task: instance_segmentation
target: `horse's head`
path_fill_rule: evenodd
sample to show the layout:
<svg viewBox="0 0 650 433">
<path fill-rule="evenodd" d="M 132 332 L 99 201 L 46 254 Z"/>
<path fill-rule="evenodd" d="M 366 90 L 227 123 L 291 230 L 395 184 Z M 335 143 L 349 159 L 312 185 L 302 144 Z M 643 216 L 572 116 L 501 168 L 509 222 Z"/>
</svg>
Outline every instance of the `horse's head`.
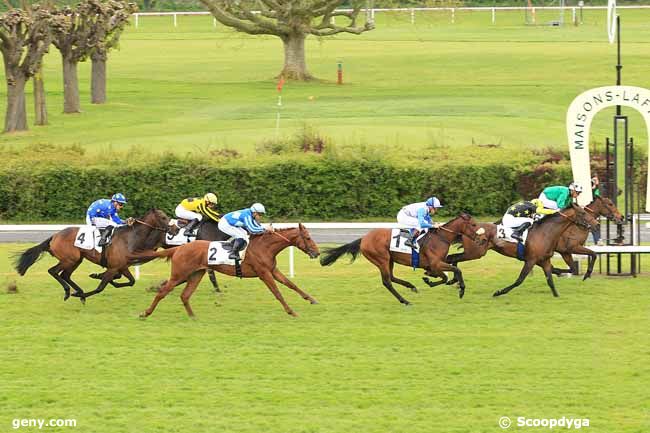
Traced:
<svg viewBox="0 0 650 433">
<path fill-rule="evenodd" d="M 616 224 L 621 224 L 625 221 L 622 215 L 614 204 L 611 199 L 602 197 L 597 195 L 594 200 L 591 204 L 587 206 L 588 209 L 592 209 L 597 215 L 602 215 L 608 219 L 616 222 Z"/>
<path fill-rule="evenodd" d="M 575 224 L 588 230 L 597 225 L 598 221 L 588 212 L 577 204 L 573 203 L 569 210 L 573 210 L 575 214 L 575 220 L 573 221 Z"/>
<path fill-rule="evenodd" d="M 318 246 L 311 236 L 308 230 L 299 222 L 298 230 L 298 234 L 295 240 L 295 246 L 308 255 L 312 259 L 316 258 L 320 255 L 320 251 Z"/>
<path fill-rule="evenodd" d="M 445 228 L 466 236 L 475 242 L 480 244 L 486 242 L 487 240 L 485 229 L 479 226 L 476 220 L 468 213 L 462 212 L 461 214 L 444 225 Z"/>
<path fill-rule="evenodd" d="M 153 208 L 148 211 L 145 214 L 141 219 L 136 221 L 155 230 L 175 235 L 179 232 L 179 227 L 174 224 L 170 224 L 171 221 L 164 211 L 159 209 Z"/>
</svg>

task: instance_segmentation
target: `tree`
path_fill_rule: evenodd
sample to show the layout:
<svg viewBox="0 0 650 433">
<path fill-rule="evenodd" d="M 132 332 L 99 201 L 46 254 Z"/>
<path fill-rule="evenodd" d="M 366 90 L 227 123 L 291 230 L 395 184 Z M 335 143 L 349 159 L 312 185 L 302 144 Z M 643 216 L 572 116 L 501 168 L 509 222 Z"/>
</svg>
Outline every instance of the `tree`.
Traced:
<svg viewBox="0 0 650 433">
<path fill-rule="evenodd" d="M 218 21 L 239 31 L 251 34 L 265 34 L 279 37 L 284 45 L 284 66 L 279 75 L 287 79 L 306 80 L 313 78 L 306 68 L 304 41 L 309 34 L 321 37 L 342 33 L 360 34 L 374 28 L 374 24 L 368 21 L 362 26 L 356 25 L 357 17 L 365 2 L 358 0 L 347 1 L 341 0 L 200 0 Z M 347 25 L 339 26 L 335 22 L 338 17 Z M 335 10 L 344 3 L 351 9 Z"/>
<path fill-rule="evenodd" d="M 50 26 L 54 24 L 49 11 L 34 4 L 29 11 L 21 9 L 11 9 L 0 15 L 0 50 L 3 56 L 7 86 L 7 106 L 5 119 L 4 132 L 27 130 L 27 122 L 25 98 L 25 85 L 28 79 L 39 71 L 43 56 L 47 53 L 51 40 Z"/>
<path fill-rule="evenodd" d="M 137 12 L 137 6 L 133 3 L 121 0 L 109 0 L 105 2 L 101 2 L 97 0 L 88 0 L 89 3 L 95 3 L 96 14 L 88 16 L 93 32 L 91 36 L 92 42 L 91 58 L 92 62 L 91 87 L 91 102 L 94 104 L 102 104 L 106 102 L 106 63 L 109 51 L 117 46 L 121 35 L 128 22 L 130 15 Z"/>
</svg>

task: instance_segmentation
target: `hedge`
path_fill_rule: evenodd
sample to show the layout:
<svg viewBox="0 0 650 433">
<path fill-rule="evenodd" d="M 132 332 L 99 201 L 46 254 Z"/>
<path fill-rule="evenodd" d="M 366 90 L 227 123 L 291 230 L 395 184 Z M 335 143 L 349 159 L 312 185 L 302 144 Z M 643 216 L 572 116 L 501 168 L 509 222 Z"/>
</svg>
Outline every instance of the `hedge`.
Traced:
<svg viewBox="0 0 650 433">
<path fill-rule="evenodd" d="M 449 216 L 464 210 L 476 215 L 499 215 L 517 198 L 536 196 L 542 187 L 549 184 L 566 183 L 571 179 L 570 168 L 565 164 L 542 164 L 527 168 L 500 163 L 477 166 L 409 165 L 402 166 L 379 160 L 348 160 L 332 158 L 316 158 L 309 160 L 279 160 L 262 164 L 246 163 L 237 160 L 224 163 L 166 156 L 141 166 L 87 168 L 61 165 L 38 165 L 0 169 L 0 219 L 16 221 L 59 221 L 82 222 L 89 203 L 119 191 L 127 196 L 129 203 L 122 212 L 123 217 L 141 215 L 151 207 L 159 207 L 170 214 L 181 199 L 213 191 L 218 194 L 222 211 L 238 209 L 257 201 L 265 204 L 272 220 L 339 220 L 377 218 L 392 220 L 402 205 L 422 200 L 432 194 L 438 196 L 445 206 L 442 215 Z"/>
</svg>

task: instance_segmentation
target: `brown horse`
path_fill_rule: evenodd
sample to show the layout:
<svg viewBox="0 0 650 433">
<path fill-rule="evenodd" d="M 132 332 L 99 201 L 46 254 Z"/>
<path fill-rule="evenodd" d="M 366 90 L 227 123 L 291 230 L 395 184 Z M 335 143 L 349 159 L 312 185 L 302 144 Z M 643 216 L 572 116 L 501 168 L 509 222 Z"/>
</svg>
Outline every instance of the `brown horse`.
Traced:
<svg viewBox="0 0 650 433">
<path fill-rule="evenodd" d="M 420 261 L 418 267 L 425 269 L 425 275 L 442 278 L 440 282 L 431 282 L 425 277 L 424 281 L 431 287 L 445 283 L 448 279 L 444 272 L 453 272 L 459 283 L 459 296 L 463 298 L 465 286 L 461 271 L 456 267 L 445 262 L 446 257 L 452 240 L 460 235 L 466 237 L 474 242 L 478 242 L 483 233 L 470 215 L 464 213 L 436 229 L 432 229 L 419 241 Z M 391 229 L 374 229 L 367 233 L 364 237 L 339 247 L 327 250 L 320 261 L 322 266 L 332 265 L 339 258 L 345 254 L 351 254 L 353 262 L 360 252 L 380 270 L 383 285 L 404 305 L 411 304 L 396 291 L 391 282 L 405 286 L 416 292 L 416 287 L 409 282 L 396 278 L 393 273 L 393 268 L 395 263 L 407 266 L 411 266 L 411 254 L 390 251 Z"/>
<path fill-rule="evenodd" d="M 174 230 L 169 224 L 169 219 L 163 211 L 156 209 L 151 209 L 141 218 L 135 219 L 133 224 L 118 227 L 114 230 L 111 243 L 105 249 L 104 259 L 106 263 L 102 263 L 102 254 L 93 249 L 87 250 L 73 246 L 79 229 L 72 227 L 66 228 L 47 239 L 40 244 L 28 249 L 17 258 L 15 267 L 20 275 L 24 275 L 30 266 L 34 264 L 44 252 L 48 252 L 58 260 L 57 264 L 48 269 L 48 273 L 61 284 L 65 292 L 64 301 L 70 297 L 70 287 L 75 290 L 74 296 L 78 296 L 82 302 L 88 297 L 103 291 L 108 283 L 116 287 L 134 286 L 135 279 L 128 268 L 134 262 L 127 260 L 127 253 L 144 249 L 154 249 L 160 247 L 164 241 L 165 235 L 168 230 Z M 78 268 L 84 258 L 107 269 L 102 275 L 101 281 L 96 289 L 86 294 L 71 278 L 71 274 Z M 121 283 L 113 281 L 114 277 L 119 274 L 126 276 L 127 282 Z"/>
<path fill-rule="evenodd" d="M 298 316 L 286 303 L 274 280 L 278 281 L 296 292 L 304 299 L 313 304 L 318 303 L 313 297 L 300 289 L 278 270 L 276 257 L 281 251 L 290 246 L 295 246 L 313 258 L 319 257 L 320 253 L 319 248 L 303 225 L 299 224 L 297 228 L 280 229 L 252 237 L 244 259 L 241 263 L 241 275 L 246 278 L 257 277 L 263 281 L 282 305 L 286 313 L 294 316 Z M 151 304 L 140 316 L 145 318 L 152 314 L 159 302 L 178 285 L 187 282 L 186 286 L 181 295 L 181 299 L 189 316 L 194 316 L 189 300 L 196 289 L 207 269 L 213 269 L 221 273 L 232 276 L 236 274 L 235 267 L 231 265 L 207 265 L 209 241 L 197 240 L 190 243 L 174 248 L 157 252 L 144 252 L 131 256 L 141 262 L 145 262 L 157 258 L 166 257 L 172 262 L 170 279 L 164 283 Z"/>
<path fill-rule="evenodd" d="M 561 235 L 554 251 L 560 253 L 571 269 L 565 271 L 554 268 L 552 272 L 556 274 L 573 271 L 573 262 L 571 254 L 581 254 L 589 256 L 589 263 L 583 281 L 591 276 L 597 255 L 583 246 L 590 231 L 584 226 L 574 224 L 569 226 Z M 506 243 L 497 238 L 497 225 L 492 223 L 479 223 L 485 230 L 489 241 L 480 245 L 461 239 L 456 239 L 462 242 L 463 252 L 449 255 L 446 262 L 455 265 L 464 261 L 476 260 L 484 256 L 489 249 L 494 249 L 504 255 L 511 257 L 516 257 L 516 246 L 512 243 Z M 614 219 L 617 223 L 622 222 L 622 216 L 611 200 L 607 198 L 596 197 L 591 203 L 584 208 L 588 212 L 594 217 L 603 216 L 609 219 Z M 498 250 L 495 247 L 497 243 L 511 245 Z M 447 284 L 452 284 L 456 281 L 451 279 Z"/>
<path fill-rule="evenodd" d="M 530 229 L 528 234 L 524 256 L 524 265 L 517 280 L 511 285 L 494 293 L 493 297 L 505 294 L 522 283 L 535 265 L 539 266 L 544 270 L 547 282 L 554 296 L 559 296 L 555 288 L 552 276 L 552 266 L 550 262 L 561 235 L 572 225 L 581 226 L 587 230 L 598 222 L 587 212 L 576 204 L 557 213 L 546 217 Z M 517 258 L 517 244 L 497 238 L 497 225 L 492 223 L 483 223 L 479 226 L 485 229 L 488 242 L 478 248 L 470 243 L 463 242 L 465 249 L 464 253 L 451 255 L 447 258 L 448 262 L 456 264 L 460 261 L 473 260 L 484 256 L 488 249 L 492 249 L 505 256 Z M 585 248 L 589 255 L 596 255 L 592 251 Z M 592 270 L 588 270 L 589 276 Z"/>
<path fill-rule="evenodd" d="M 577 270 L 574 265 L 572 254 L 590 255 L 587 274 L 586 272 L 584 279 L 591 275 L 596 258 L 592 251 L 584 247 L 586 241 L 590 231 L 578 225 L 571 225 L 562 235 L 555 250 L 560 254 L 570 269 L 561 269 L 553 267 L 553 273 L 557 275 L 569 272 L 577 275 Z M 596 218 L 602 216 L 614 221 L 618 224 L 623 224 L 623 217 L 612 201 L 608 198 L 603 198 L 597 195 L 592 202 L 583 208 Z"/>
</svg>

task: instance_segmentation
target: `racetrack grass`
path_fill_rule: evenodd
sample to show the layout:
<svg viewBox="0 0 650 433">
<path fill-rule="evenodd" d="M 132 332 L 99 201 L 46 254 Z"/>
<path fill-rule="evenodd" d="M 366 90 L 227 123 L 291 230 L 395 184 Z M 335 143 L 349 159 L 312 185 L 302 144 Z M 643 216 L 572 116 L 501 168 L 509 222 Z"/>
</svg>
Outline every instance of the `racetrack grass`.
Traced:
<svg viewBox="0 0 650 433">
<path fill-rule="evenodd" d="M 3 407 L 0 424 L 3 431 L 10 431 L 13 418 L 76 418 L 78 427 L 49 431 L 118 432 L 445 432 L 497 432 L 500 416 L 539 418 L 590 418 L 590 432 L 647 432 L 650 428 L 648 383 L 650 379 L 648 332 L 650 326 L 648 276 L 632 278 L 555 279 L 561 296 L 553 299 L 539 270 L 506 297 L 492 299 L 491 293 L 515 280 L 521 263 L 492 254 L 483 260 L 463 265 L 469 289 L 462 301 L 452 287 L 425 288 L 417 273 L 401 266 L 396 273 L 419 285 L 420 295 L 399 289 L 414 305 L 402 308 L 380 284 L 377 271 L 362 258 L 349 267 L 344 260 L 325 270 L 299 252 L 294 281 L 321 302 L 311 306 L 286 289 L 281 291 L 301 317 L 289 318 L 260 281 L 221 278 L 225 294 L 216 296 L 203 281 L 192 301 L 198 320 L 187 319 L 176 289 L 145 322 L 136 317 L 155 296 L 144 288 L 168 275 L 168 264 L 161 262 L 143 266 L 143 277 L 134 288 L 110 289 L 81 305 L 75 298 L 62 303 L 62 291 L 45 272 L 52 260 L 46 257 L 18 281 L 18 294 L 0 293 L 0 401 Z M 1 245 L 0 261 L 5 278 L 12 280 L 8 255 L 29 245 Z M 83 264 L 77 274 L 83 288 L 94 285 L 85 275 L 97 268 Z M 287 255 L 280 259 L 282 269 L 287 269 Z"/>
<path fill-rule="evenodd" d="M 339 146 L 375 148 L 382 155 L 389 151 L 403 155 L 444 154 L 446 161 L 478 156 L 484 160 L 518 159 L 524 151 L 549 146 L 566 150 L 565 112 L 572 99 L 586 89 L 614 83 L 615 49 L 606 42 L 605 11 L 585 11 L 584 25 L 558 28 L 524 25 L 523 12 L 497 12 L 497 23 L 491 24 L 491 12 L 458 12 L 453 25 L 448 12 L 417 13 L 415 24 L 411 24 L 409 14 L 376 14 L 377 28 L 360 36 L 346 35 L 322 39 L 308 37 L 306 50 L 309 69 L 324 82 L 289 83 L 284 87 L 280 137 L 290 137 L 307 123 Z M 86 160 L 147 158 L 140 153 L 119 156 L 121 151 L 196 153 L 208 156 L 212 150 L 227 148 L 252 155 L 261 141 L 275 138 L 277 93 L 275 75 L 281 70 L 282 43 L 275 37 L 254 37 L 233 32 L 220 24 L 213 28 L 211 16 L 178 17 L 178 28 L 172 26 L 172 17 L 143 17 L 125 32 L 119 49 L 110 54 L 107 106 L 89 105 L 89 62 L 79 65 L 82 115 L 61 115 L 62 99 L 61 70 L 58 52 L 53 46 L 45 61 L 45 77 L 51 125 L 32 128 L 29 132 L 0 137 L 5 149 L 24 149 L 37 156 L 42 145 L 79 146 L 87 151 Z M 623 84 L 650 87 L 647 66 L 650 37 L 649 10 L 622 10 L 624 47 Z M 592 128 L 594 139 L 602 144 L 611 131 L 611 110 L 598 117 Z M 625 110 L 631 117 L 631 133 L 638 143 L 645 143 L 648 137 L 639 115 Z M 343 61 L 345 85 L 335 85 L 337 60 Z M 556 19 L 556 14 L 539 13 L 539 23 Z M 0 111 L 4 111 L 4 87 L 0 91 Z M 481 148 L 477 145 L 501 145 L 501 150 Z"/>
</svg>

